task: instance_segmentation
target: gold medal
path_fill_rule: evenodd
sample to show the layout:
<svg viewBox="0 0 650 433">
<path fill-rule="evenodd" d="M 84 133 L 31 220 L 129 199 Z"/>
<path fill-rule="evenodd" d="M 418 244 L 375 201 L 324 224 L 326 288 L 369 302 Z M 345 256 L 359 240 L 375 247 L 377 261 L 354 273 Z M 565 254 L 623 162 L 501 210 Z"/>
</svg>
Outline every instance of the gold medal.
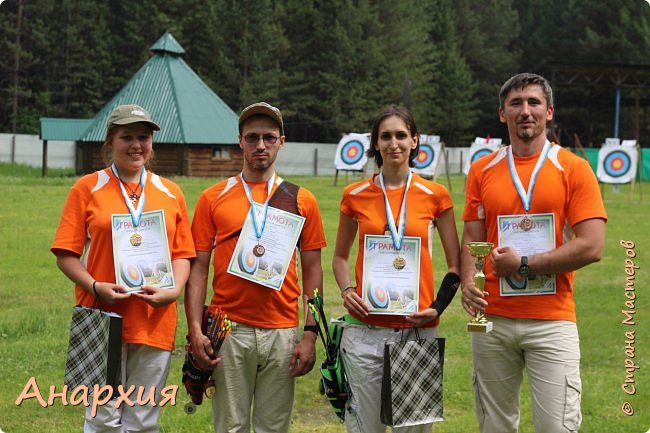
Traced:
<svg viewBox="0 0 650 433">
<path fill-rule="evenodd" d="M 257 244 L 253 249 L 253 253 L 256 257 L 260 257 L 264 255 L 265 253 L 265 248 L 261 244 Z"/>
<path fill-rule="evenodd" d="M 529 231 L 532 227 L 533 224 L 531 219 L 527 216 L 525 216 L 519 223 L 519 228 L 524 231 Z"/>
<path fill-rule="evenodd" d="M 130 240 L 131 245 L 135 247 L 141 245 L 142 241 L 143 240 L 141 235 L 136 232 L 131 235 Z"/>
<path fill-rule="evenodd" d="M 398 256 L 394 259 L 393 263 L 393 267 L 398 270 L 399 270 L 403 269 L 406 265 L 406 260 L 402 256 Z"/>
</svg>

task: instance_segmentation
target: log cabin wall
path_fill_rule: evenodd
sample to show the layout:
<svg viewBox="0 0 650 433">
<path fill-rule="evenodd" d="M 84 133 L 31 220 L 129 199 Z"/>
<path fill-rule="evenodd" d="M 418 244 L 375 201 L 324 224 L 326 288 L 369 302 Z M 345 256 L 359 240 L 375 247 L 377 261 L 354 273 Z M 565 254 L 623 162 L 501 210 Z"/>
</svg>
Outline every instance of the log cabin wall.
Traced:
<svg viewBox="0 0 650 433">
<path fill-rule="evenodd" d="M 154 173 L 164 176 L 182 175 L 192 177 L 204 177 L 223 178 L 236 175 L 241 171 L 243 163 L 243 151 L 236 145 L 216 145 L 212 144 L 182 145 L 159 143 L 154 143 L 154 156 L 151 162 L 151 168 Z M 106 167 L 101 155 L 101 143 L 84 142 L 79 145 L 81 152 L 79 172 L 85 174 L 100 170 Z"/>
</svg>

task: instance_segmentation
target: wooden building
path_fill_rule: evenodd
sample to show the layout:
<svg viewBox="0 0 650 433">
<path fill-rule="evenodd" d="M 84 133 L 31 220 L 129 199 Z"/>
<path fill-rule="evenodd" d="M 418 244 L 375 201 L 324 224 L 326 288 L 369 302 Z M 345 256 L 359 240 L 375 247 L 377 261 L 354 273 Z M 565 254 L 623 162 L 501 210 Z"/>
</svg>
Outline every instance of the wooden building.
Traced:
<svg viewBox="0 0 650 433">
<path fill-rule="evenodd" d="M 114 97 L 97 113 L 83 133 L 77 138 L 77 174 L 91 173 L 106 166 L 102 159 L 100 149 L 106 134 L 108 117 L 115 107 L 124 104 L 137 104 L 146 109 L 154 120 L 162 129 L 154 134 L 154 156 L 151 162 L 152 171 L 162 175 L 178 175 L 202 177 L 227 177 L 238 173 L 242 168 L 243 154 L 238 145 L 238 115 L 219 98 L 186 63 L 181 56 L 186 52 L 170 33 L 165 33 L 151 48 L 153 55 Z M 56 136 L 48 136 L 48 125 L 57 120 L 65 123 L 65 119 L 41 118 L 41 136 L 42 140 L 57 140 Z"/>
</svg>

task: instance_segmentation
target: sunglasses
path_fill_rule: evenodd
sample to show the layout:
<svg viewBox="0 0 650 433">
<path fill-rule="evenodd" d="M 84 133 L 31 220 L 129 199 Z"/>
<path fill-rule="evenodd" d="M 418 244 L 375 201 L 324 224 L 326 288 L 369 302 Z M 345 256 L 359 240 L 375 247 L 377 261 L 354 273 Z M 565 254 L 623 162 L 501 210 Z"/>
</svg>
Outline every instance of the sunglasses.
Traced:
<svg viewBox="0 0 650 433">
<path fill-rule="evenodd" d="M 249 133 L 244 136 L 244 141 L 248 144 L 255 144 L 259 143 L 260 137 L 263 141 L 265 145 L 274 145 L 280 137 L 272 134 L 265 134 L 261 136 L 255 133 Z"/>
</svg>

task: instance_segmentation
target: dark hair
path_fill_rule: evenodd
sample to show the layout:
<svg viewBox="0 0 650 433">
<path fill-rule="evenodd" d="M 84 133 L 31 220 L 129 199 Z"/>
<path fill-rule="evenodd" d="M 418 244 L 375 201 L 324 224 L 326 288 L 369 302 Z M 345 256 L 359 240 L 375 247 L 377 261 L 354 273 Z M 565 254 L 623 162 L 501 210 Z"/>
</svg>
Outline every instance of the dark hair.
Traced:
<svg viewBox="0 0 650 433">
<path fill-rule="evenodd" d="M 394 105 L 392 105 L 383 109 L 374 119 L 370 140 L 370 146 L 366 153 L 367 157 L 374 157 L 377 167 L 382 167 L 383 163 L 383 159 L 379 151 L 375 147 L 378 143 L 378 138 L 380 125 L 387 117 L 396 116 L 403 120 L 407 127 L 412 137 L 417 136 L 418 132 L 415 121 L 411 113 L 407 108 Z M 417 146 L 411 150 L 409 157 L 409 167 L 413 167 L 415 158 L 416 158 L 419 152 L 419 137 L 417 137 Z"/>
<path fill-rule="evenodd" d="M 504 109 L 504 103 L 507 96 L 513 89 L 522 89 L 531 85 L 539 85 L 542 89 L 548 106 L 550 107 L 554 105 L 553 98 L 553 92 L 549 82 L 547 79 L 539 75 L 531 73 L 521 73 L 512 77 L 505 82 L 501 88 L 499 94 L 499 107 Z"/>
</svg>

